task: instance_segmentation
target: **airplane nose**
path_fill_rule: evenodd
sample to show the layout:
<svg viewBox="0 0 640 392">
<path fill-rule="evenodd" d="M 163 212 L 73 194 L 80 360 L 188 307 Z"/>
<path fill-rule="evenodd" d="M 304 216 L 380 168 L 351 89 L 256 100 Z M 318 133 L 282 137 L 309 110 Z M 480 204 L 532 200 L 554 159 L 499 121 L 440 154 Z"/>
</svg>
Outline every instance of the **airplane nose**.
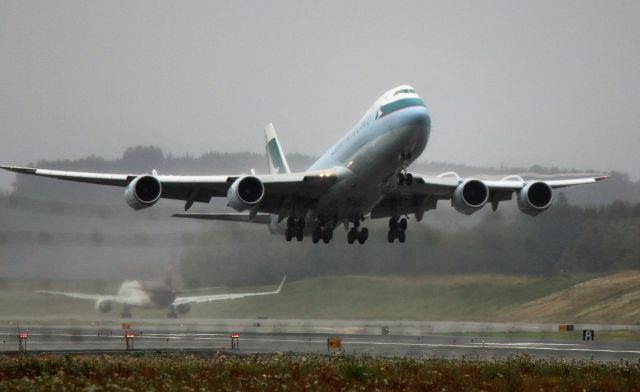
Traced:
<svg viewBox="0 0 640 392">
<path fill-rule="evenodd" d="M 398 128 L 403 130 L 406 132 L 414 134 L 417 132 L 420 133 L 428 133 L 430 126 L 431 120 L 426 108 L 422 107 L 414 107 L 412 108 L 406 109 L 402 116 L 399 120 Z"/>
</svg>

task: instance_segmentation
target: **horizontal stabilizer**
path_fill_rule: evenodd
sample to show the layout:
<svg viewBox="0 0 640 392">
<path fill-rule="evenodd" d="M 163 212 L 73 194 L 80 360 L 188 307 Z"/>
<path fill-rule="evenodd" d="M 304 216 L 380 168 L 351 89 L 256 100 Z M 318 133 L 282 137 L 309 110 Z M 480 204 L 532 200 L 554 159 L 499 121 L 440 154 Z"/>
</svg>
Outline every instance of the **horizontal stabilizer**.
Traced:
<svg viewBox="0 0 640 392">
<path fill-rule="evenodd" d="M 269 224 L 271 219 L 271 214 L 261 214 L 259 213 L 252 217 L 248 214 L 244 213 L 178 213 L 172 215 L 172 217 L 208 220 L 229 221 L 250 223 Z"/>
</svg>

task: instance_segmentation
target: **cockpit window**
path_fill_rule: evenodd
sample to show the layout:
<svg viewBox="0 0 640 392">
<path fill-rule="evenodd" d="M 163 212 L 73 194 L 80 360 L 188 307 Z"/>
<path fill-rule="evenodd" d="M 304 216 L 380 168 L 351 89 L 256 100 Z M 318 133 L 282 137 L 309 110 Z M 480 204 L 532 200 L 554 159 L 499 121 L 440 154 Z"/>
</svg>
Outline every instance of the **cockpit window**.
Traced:
<svg viewBox="0 0 640 392">
<path fill-rule="evenodd" d="M 403 98 L 405 99 L 400 99 L 381 106 L 378 111 L 376 118 L 377 119 L 381 118 L 389 114 L 402 109 L 410 107 L 422 106 L 423 108 L 425 105 L 421 98 Z"/>
<path fill-rule="evenodd" d="M 396 91 L 394 94 L 394 96 L 399 94 L 406 93 L 415 93 L 415 90 L 411 89 L 403 89 Z"/>
</svg>

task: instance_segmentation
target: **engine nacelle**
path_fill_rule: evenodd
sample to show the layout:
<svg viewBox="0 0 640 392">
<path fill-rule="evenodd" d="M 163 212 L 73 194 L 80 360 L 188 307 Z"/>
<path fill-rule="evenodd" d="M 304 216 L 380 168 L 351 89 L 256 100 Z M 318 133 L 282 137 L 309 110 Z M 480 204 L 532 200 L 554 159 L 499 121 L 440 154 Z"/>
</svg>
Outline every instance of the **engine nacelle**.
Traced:
<svg viewBox="0 0 640 392">
<path fill-rule="evenodd" d="M 469 215 L 482 208 L 488 202 L 490 193 L 486 184 L 479 180 L 469 179 L 458 185 L 454 191 L 451 201 L 453 207 L 460 212 Z"/>
<path fill-rule="evenodd" d="M 176 312 L 180 314 L 185 314 L 189 312 L 190 311 L 190 307 L 189 303 L 180 303 L 182 304 L 178 304 L 175 308 Z"/>
<path fill-rule="evenodd" d="M 125 198 L 128 205 L 135 210 L 139 210 L 145 208 L 153 206 L 160 198 L 162 191 L 162 186 L 160 182 L 156 177 L 149 175 L 143 175 L 135 178 L 125 189 Z"/>
<path fill-rule="evenodd" d="M 229 206 L 238 211 L 244 211 L 258 204 L 264 196 L 265 190 L 264 185 L 260 179 L 254 176 L 246 176 L 238 178 L 229 188 L 227 195 Z"/>
<path fill-rule="evenodd" d="M 537 181 L 535 182 L 530 182 L 518 192 L 518 208 L 524 213 L 528 215 L 535 216 L 549 208 L 553 200 L 553 194 L 551 186 L 544 182 Z"/>
<path fill-rule="evenodd" d="M 112 301 L 108 300 L 98 300 L 95 305 L 96 309 L 97 310 L 103 313 L 106 313 L 110 311 L 112 307 Z"/>
</svg>

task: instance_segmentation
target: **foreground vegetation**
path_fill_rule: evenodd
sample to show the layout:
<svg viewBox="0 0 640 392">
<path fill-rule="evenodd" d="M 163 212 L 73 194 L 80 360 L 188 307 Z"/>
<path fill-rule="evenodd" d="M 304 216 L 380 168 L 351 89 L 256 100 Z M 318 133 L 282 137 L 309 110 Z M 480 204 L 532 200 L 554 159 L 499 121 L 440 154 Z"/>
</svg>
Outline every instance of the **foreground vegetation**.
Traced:
<svg viewBox="0 0 640 392">
<path fill-rule="evenodd" d="M 89 390 L 94 391 L 111 390 L 220 390 L 224 391 L 305 390 L 333 391 L 344 390 L 423 390 L 427 391 L 458 390 L 526 391 L 555 390 L 578 391 L 588 390 L 609 391 L 640 390 L 640 367 L 636 364 L 607 364 L 587 362 L 569 362 L 535 360 L 522 356 L 496 361 L 424 359 L 380 359 L 376 358 L 283 354 L 256 356 L 172 354 L 133 354 L 118 356 L 91 356 L 51 355 L 0 357 L 0 390 Z"/>
</svg>

